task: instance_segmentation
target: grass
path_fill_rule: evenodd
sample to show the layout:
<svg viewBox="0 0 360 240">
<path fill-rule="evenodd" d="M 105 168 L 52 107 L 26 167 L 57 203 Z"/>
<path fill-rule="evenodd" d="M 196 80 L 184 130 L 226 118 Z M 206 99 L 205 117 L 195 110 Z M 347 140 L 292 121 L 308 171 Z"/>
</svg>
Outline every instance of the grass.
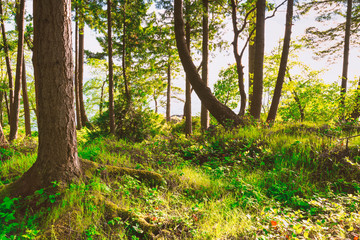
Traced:
<svg viewBox="0 0 360 240">
<path fill-rule="evenodd" d="M 54 183 L 50 188 L 37 191 L 34 195 L 24 199 L 0 199 L 0 239 L 151 239 L 152 237 L 142 224 L 141 219 L 158 230 L 153 233 L 163 239 L 322 239 L 337 238 L 358 239 L 360 232 L 360 171 L 357 167 L 360 158 L 358 138 L 351 139 L 347 147 L 335 139 L 347 135 L 336 128 L 318 126 L 309 123 L 267 127 L 256 127 L 252 126 L 231 131 L 221 129 L 205 134 L 195 133 L 191 138 L 187 138 L 173 130 L 171 134 L 159 135 L 137 143 L 105 137 L 89 139 L 85 131 L 79 133 L 79 156 L 98 163 L 154 171 L 163 175 L 167 183 L 156 186 L 141 181 L 135 176 L 124 175 L 109 179 L 102 177 L 101 171 L 83 182 L 70 184 L 64 189 L 59 188 L 60 183 Z M 30 139 L 24 139 L 4 151 L 4 160 L 0 162 L 1 186 L 13 181 L 26 171 L 36 159 L 35 151 L 26 151 Z M 115 210 L 110 208 L 106 201 L 110 201 Z M 328 134 L 334 134 L 337 138 L 329 138 Z"/>
</svg>

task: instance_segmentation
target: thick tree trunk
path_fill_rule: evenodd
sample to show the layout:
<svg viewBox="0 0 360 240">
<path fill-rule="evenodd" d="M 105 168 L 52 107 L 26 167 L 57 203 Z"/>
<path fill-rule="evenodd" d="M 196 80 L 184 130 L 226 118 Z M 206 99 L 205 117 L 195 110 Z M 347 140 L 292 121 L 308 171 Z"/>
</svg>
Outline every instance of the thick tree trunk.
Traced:
<svg viewBox="0 0 360 240">
<path fill-rule="evenodd" d="M 341 98 L 340 103 L 341 118 L 344 118 L 345 110 L 345 97 L 347 86 L 348 73 L 349 55 L 350 41 L 351 29 L 352 9 L 352 5 L 353 1 L 351 0 L 347 0 L 347 8 L 346 21 L 345 32 L 344 49 L 343 62 L 342 73 L 342 77 L 340 95 Z"/>
<path fill-rule="evenodd" d="M 256 47 L 255 52 L 255 64 L 253 88 L 253 95 L 250 107 L 250 115 L 255 119 L 259 120 L 260 118 L 262 104 L 263 84 L 263 73 L 264 51 L 264 43 L 265 21 L 265 0 L 257 0 L 256 6 L 257 10 L 256 15 L 256 32 L 255 43 Z"/>
<path fill-rule="evenodd" d="M 203 29 L 203 33 L 202 54 L 202 79 L 207 87 L 208 85 L 208 71 L 209 39 L 209 4 L 208 0 L 202 0 L 203 4 L 203 24 L 202 22 Z M 209 113 L 203 103 L 201 106 L 201 126 L 202 130 L 206 130 L 209 126 Z"/>
<path fill-rule="evenodd" d="M 166 121 L 169 122 L 170 122 L 171 118 L 171 62 L 170 60 L 171 56 L 169 55 L 168 65 L 167 70 L 167 94 L 166 111 Z"/>
<path fill-rule="evenodd" d="M 85 126 L 90 127 L 90 125 L 86 114 L 84 102 L 83 93 L 83 82 L 84 62 L 84 23 L 85 25 L 82 15 L 80 19 L 81 20 L 80 24 L 79 33 L 79 46 L 78 69 L 79 73 L 78 74 L 79 78 L 78 80 L 79 100 L 79 105 L 80 109 L 81 119 L 82 126 Z"/>
<path fill-rule="evenodd" d="M 192 117 L 191 91 L 191 86 L 189 78 L 189 75 L 186 71 L 186 77 L 185 96 L 185 115 L 184 113 L 185 119 L 185 134 L 188 136 L 192 134 Z M 186 30 L 186 45 L 189 52 L 190 55 L 191 32 L 191 29 L 190 24 L 191 23 L 187 22 L 185 32 Z M 186 11 L 187 13 L 185 14 L 188 14 L 188 7 Z"/>
<path fill-rule="evenodd" d="M 26 72 L 25 58 L 23 55 L 23 59 L 22 80 L 22 93 L 24 109 L 24 114 L 25 128 L 26 136 L 31 136 L 31 128 L 30 111 L 29 102 L 27 89 Z"/>
<path fill-rule="evenodd" d="M 237 7 L 235 1 L 236 0 L 231 0 L 232 16 L 232 20 L 234 36 L 233 45 L 233 51 L 236 63 L 237 74 L 238 76 L 238 81 L 239 91 L 241 99 L 240 104 L 240 108 L 239 115 L 244 117 L 246 105 L 246 95 L 244 83 L 244 75 L 243 68 L 244 68 L 241 61 L 242 56 L 240 56 L 238 49 L 238 39 L 240 31 L 238 30 L 237 23 Z"/>
<path fill-rule="evenodd" d="M 286 72 L 288 58 L 290 46 L 291 36 L 292 23 L 293 13 L 293 6 L 294 0 L 288 0 L 287 7 L 286 23 L 285 30 L 283 46 L 282 54 L 280 64 L 279 70 L 273 97 L 267 119 L 268 122 L 271 122 L 275 120 L 280 100 L 281 94 Z"/>
<path fill-rule="evenodd" d="M 24 24 L 25 4 L 25 0 L 21 0 L 18 6 L 19 7 L 17 15 L 18 42 L 17 58 L 16 71 L 15 83 L 14 96 L 13 102 L 10 108 L 10 131 L 9 140 L 12 141 L 16 139 L 17 137 L 19 117 L 20 103 L 20 98 L 21 82 L 23 67 L 24 42 Z"/>
<path fill-rule="evenodd" d="M 75 92 L 76 113 L 77 127 L 77 128 L 79 131 L 82 127 L 81 115 L 80 110 L 79 88 L 79 60 L 78 62 L 79 56 L 79 43 L 78 39 L 79 33 L 78 14 L 78 10 L 76 6 L 76 14 L 75 33 L 75 72 L 74 76 Z"/>
<path fill-rule="evenodd" d="M 11 106 L 13 102 L 13 78 L 12 73 L 10 60 L 8 47 L 6 35 L 4 20 L 4 14 L 2 6 L 3 2 L 4 1 L 0 1 L 0 17 L 2 34 L 3 44 L 4 51 L 8 77 L 9 85 L 9 100 L 8 98 L 9 104 L 9 112 L 8 117 L 10 123 L 10 116 Z"/>
<path fill-rule="evenodd" d="M 75 119 L 74 104 L 72 60 L 71 29 L 71 0 L 34 0 L 33 6 L 34 12 L 34 70 L 35 78 L 38 83 L 38 111 L 39 117 L 38 121 L 39 139 L 38 156 L 36 161 L 32 167 L 17 181 L 12 185 L 9 188 L 13 195 L 27 195 L 32 193 L 36 190 L 50 185 L 52 181 L 58 181 L 69 182 L 81 176 L 80 162 L 77 153 L 76 127 Z"/>
<path fill-rule="evenodd" d="M 109 80 L 109 122 L 110 132 L 111 134 L 115 134 L 115 122 L 114 103 L 114 94 L 113 73 L 113 60 L 112 39 L 112 26 L 111 5 L 111 0 L 107 0 L 107 9 L 108 37 L 108 50 Z"/>
<path fill-rule="evenodd" d="M 185 71 L 188 75 L 192 86 L 201 101 L 219 123 L 225 126 L 234 126 L 238 125 L 243 124 L 242 119 L 229 108 L 217 100 L 211 92 L 209 88 L 205 85 L 197 71 L 197 70 L 191 58 L 189 50 L 186 44 L 185 37 L 184 25 L 182 4 L 182 0 L 175 0 L 174 3 L 175 32 L 177 46 L 180 58 Z"/>
</svg>

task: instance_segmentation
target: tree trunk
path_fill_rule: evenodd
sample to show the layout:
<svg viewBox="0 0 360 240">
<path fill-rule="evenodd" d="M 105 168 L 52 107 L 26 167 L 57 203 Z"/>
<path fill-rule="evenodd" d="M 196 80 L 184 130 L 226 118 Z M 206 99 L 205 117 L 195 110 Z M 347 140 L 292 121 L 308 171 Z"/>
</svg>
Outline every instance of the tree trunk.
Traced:
<svg viewBox="0 0 360 240">
<path fill-rule="evenodd" d="M 10 131 L 9 140 L 12 141 L 16 139 L 17 137 L 19 117 L 20 103 L 20 98 L 21 82 L 23 67 L 24 42 L 24 24 L 25 4 L 25 0 L 21 0 L 18 6 L 17 20 L 18 38 L 17 62 L 16 67 L 15 87 L 14 92 L 14 97 L 13 102 L 10 108 Z"/>
<path fill-rule="evenodd" d="M 22 83 L 22 93 L 24 109 L 24 114 L 25 128 L 26 136 L 31 136 L 31 128 L 30 111 L 29 102 L 27 89 L 26 72 L 25 58 L 23 55 L 23 59 Z"/>
<path fill-rule="evenodd" d="M 114 102 L 114 94 L 113 73 L 113 60 L 112 39 L 112 27 L 111 6 L 111 0 L 107 0 L 107 9 L 108 37 L 108 51 L 109 57 L 108 55 L 109 75 L 109 122 L 110 132 L 111 134 L 115 134 L 115 123 Z"/>
<path fill-rule="evenodd" d="M 185 119 L 185 132 L 186 136 L 188 136 L 192 134 L 192 123 L 191 94 L 191 86 L 189 78 L 189 75 L 186 71 L 186 78 L 185 97 L 185 115 L 184 113 Z M 191 31 L 191 29 L 189 21 L 187 21 L 185 27 L 186 25 L 186 30 L 185 28 L 186 34 L 186 45 L 190 55 Z M 187 6 L 186 14 L 188 14 L 188 8 Z"/>
<path fill-rule="evenodd" d="M 293 13 L 293 6 L 294 0 L 288 0 L 287 7 L 286 23 L 285 30 L 283 46 L 282 54 L 280 64 L 279 70 L 273 97 L 267 119 L 268 122 L 271 122 L 275 120 L 280 100 L 281 94 L 286 72 L 288 58 L 290 46 L 291 36 L 292 23 Z"/>
<path fill-rule="evenodd" d="M 167 71 L 167 94 L 166 111 L 166 121 L 169 122 L 170 122 L 171 118 L 171 63 L 170 58 L 172 57 L 169 55 Z"/>
<path fill-rule="evenodd" d="M 13 102 L 13 80 L 11 66 L 9 54 L 7 41 L 5 28 L 4 19 L 4 15 L 2 6 L 3 2 L 4 1 L 0 1 L 0 13 L 1 27 L 2 33 L 3 45 L 5 56 L 7 71 L 9 83 L 9 100 L 8 98 L 9 104 L 9 112 L 10 114 L 11 108 L 11 106 Z M 8 115 L 9 123 L 10 121 L 10 115 L 9 113 Z"/>
<path fill-rule="evenodd" d="M 348 72 L 349 54 L 350 41 L 351 29 L 352 9 L 352 5 L 353 1 L 351 0 L 347 0 L 347 6 L 346 23 L 345 30 L 344 51 L 343 60 L 342 77 L 340 95 L 341 98 L 340 103 L 341 118 L 345 118 L 345 97 L 347 85 Z"/>
<path fill-rule="evenodd" d="M 229 108 L 217 100 L 211 92 L 210 90 L 204 83 L 197 71 L 196 67 L 193 62 L 191 58 L 189 50 L 186 44 L 184 26 L 183 13 L 182 4 L 182 0 L 174 0 L 174 5 L 175 34 L 177 46 L 180 58 L 185 71 L 189 77 L 189 80 L 193 88 L 201 101 L 219 123 L 225 126 L 236 126 L 244 123 L 243 122 L 242 119 Z"/>
<path fill-rule="evenodd" d="M 81 116 L 81 120 L 82 126 L 85 126 L 90 127 L 90 126 L 86 113 L 84 104 L 83 93 L 83 82 L 84 62 L 84 20 L 82 15 L 80 18 L 79 39 L 79 51 L 78 64 L 78 68 L 79 74 L 78 72 L 79 80 L 78 78 L 79 102 L 80 112 Z"/>
<path fill-rule="evenodd" d="M 0 124 L 0 147 L 3 147 L 8 145 L 8 143 L 6 139 L 2 128 L 2 124 Z"/>
<path fill-rule="evenodd" d="M 127 27 L 126 22 L 126 5 L 127 1 L 126 0 L 124 4 L 123 21 L 123 37 L 122 39 L 123 43 L 122 50 L 122 60 L 123 76 L 125 88 L 125 95 L 127 99 L 127 103 L 128 107 L 130 106 L 131 96 L 130 97 L 129 85 L 126 70 L 127 65 L 126 62 L 126 31 Z"/>
<path fill-rule="evenodd" d="M 207 87 L 208 85 L 208 65 L 209 43 L 209 22 L 208 24 L 209 18 L 209 4 L 208 0 L 203 0 L 203 24 L 202 22 L 203 28 L 203 33 L 202 54 L 202 79 L 204 82 Z M 209 126 L 209 113 L 203 103 L 201 106 L 201 126 L 202 130 L 206 130 Z"/>
<path fill-rule="evenodd" d="M 249 65 L 248 74 L 248 82 L 249 86 L 248 97 L 248 106 L 252 106 L 251 105 L 253 94 L 253 84 L 255 68 L 255 44 L 256 30 L 251 36 L 252 30 L 253 29 L 255 29 L 256 21 L 255 14 L 256 16 L 256 10 L 252 13 L 250 17 L 249 26 L 249 38 L 248 59 L 248 67 Z"/>
<path fill-rule="evenodd" d="M 264 41 L 265 19 L 265 0 L 257 0 L 256 6 L 257 10 L 256 15 L 256 28 L 255 47 L 256 45 L 255 51 L 254 74 L 253 91 L 253 95 L 250 107 L 250 115 L 255 119 L 259 120 L 260 118 L 262 104 L 263 84 L 263 73 L 264 51 Z"/>
<path fill-rule="evenodd" d="M 239 115 L 244 117 L 246 105 L 246 95 L 244 83 L 244 75 L 243 68 L 244 68 L 241 61 L 242 55 L 239 54 L 238 49 L 238 39 L 240 31 L 238 30 L 237 23 L 237 7 L 235 1 L 236 0 L 231 0 L 232 16 L 232 20 L 234 36 L 233 45 L 233 51 L 236 63 L 236 66 L 238 78 L 238 83 L 240 96 L 241 98 Z"/>
<path fill-rule="evenodd" d="M 34 70 L 35 78 L 38 83 L 38 112 L 39 116 L 38 123 L 39 137 L 38 156 L 36 161 L 32 167 L 18 180 L 9 187 L 14 196 L 31 194 L 36 190 L 50 185 L 52 181 L 58 181 L 69 182 L 81 176 L 80 162 L 77 153 L 76 126 L 75 119 L 74 104 L 72 60 L 71 29 L 71 0 L 34 0 L 33 4 L 34 14 Z"/>
<path fill-rule="evenodd" d="M 75 90 L 75 94 L 76 112 L 77 128 L 79 131 L 82 127 L 81 115 L 80 110 L 79 88 L 79 43 L 78 39 L 79 35 L 79 26 L 78 21 L 79 23 L 78 16 L 78 9 L 77 6 L 75 11 L 76 13 L 75 33 L 75 74 L 74 78 Z"/>
</svg>

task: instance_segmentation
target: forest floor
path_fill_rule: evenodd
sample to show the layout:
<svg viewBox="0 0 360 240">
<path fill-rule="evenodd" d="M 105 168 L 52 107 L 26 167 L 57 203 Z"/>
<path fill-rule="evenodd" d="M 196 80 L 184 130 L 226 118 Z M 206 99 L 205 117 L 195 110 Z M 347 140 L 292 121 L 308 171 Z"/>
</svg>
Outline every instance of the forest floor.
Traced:
<svg viewBox="0 0 360 240">
<path fill-rule="evenodd" d="M 229 131 L 219 128 L 203 134 L 198 130 L 188 139 L 180 132 L 181 124 L 168 129 L 166 134 L 160 134 L 140 142 L 135 142 L 103 136 L 96 137 L 86 130 L 78 131 L 78 146 L 79 156 L 92 162 L 97 168 L 81 182 L 71 184 L 60 188 L 61 183 L 55 182 L 48 189 L 40 189 L 31 196 L 24 198 L 0 198 L 0 239 L 345 239 L 358 240 L 360 233 L 360 138 L 346 138 L 358 134 L 335 127 L 300 124 L 269 127 L 251 126 Z M 20 139 L 9 147 L 0 149 L 0 188 L 20 177 L 36 160 L 36 137 Z M 163 182 L 139 177 L 140 170 L 155 172 L 162 176 Z M 135 171 L 110 176 L 113 167 L 127 167 Z"/>
</svg>

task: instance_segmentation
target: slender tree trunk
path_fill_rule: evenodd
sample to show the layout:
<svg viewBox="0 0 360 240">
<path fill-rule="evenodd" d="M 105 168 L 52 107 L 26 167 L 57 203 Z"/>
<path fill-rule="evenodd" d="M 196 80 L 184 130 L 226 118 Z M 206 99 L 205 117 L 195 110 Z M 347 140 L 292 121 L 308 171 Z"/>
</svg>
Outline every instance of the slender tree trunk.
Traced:
<svg viewBox="0 0 360 240">
<path fill-rule="evenodd" d="M 250 17 L 249 26 L 249 33 L 250 41 L 249 39 L 248 58 L 248 67 L 249 65 L 248 74 L 248 83 L 249 87 L 248 96 L 248 106 L 252 106 L 251 105 L 253 94 L 253 86 L 255 67 L 255 54 L 256 44 L 255 46 L 256 29 L 253 35 L 251 37 L 252 28 L 253 30 L 256 26 L 256 10 L 252 13 Z"/>
<path fill-rule="evenodd" d="M 343 59 L 342 76 L 341 86 L 340 97 L 341 97 L 340 104 L 341 118 L 345 118 L 345 97 L 347 86 L 348 73 L 349 55 L 350 41 L 351 29 L 352 9 L 352 5 L 353 1 L 351 0 L 347 0 L 347 6 L 346 23 L 345 30 L 344 51 Z"/>
<path fill-rule="evenodd" d="M 29 102 L 27 89 L 26 72 L 25 58 L 23 55 L 23 59 L 22 83 L 22 93 L 24 109 L 24 114 L 25 128 L 26 136 L 31 136 L 31 128 L 30 111 Z"/>
<path fill-rule="evenodd" d="M 166 121 L 169 122 L 170 122 L 171 118 L 171 60 L 170 62 L 171 56 L 169 55 L 168 65 L 167 70 L 167 94 L 166 111 Z"/>
<path fill-rule="evenodd" d="M 109 57 L 108 55 L 109 75 L 109 122 L 110 132 L 111 134 L 115 134 L 115 123 L 114 102 L 114 94 L 113 73 L 113 60 L 112 39 L 112 27 L 111 6 L 111 0 L 107 0 L 107 14 L 108 22 L 107 20 L 108 26 L 108 51 Z"/>
<path fill-rule="evenodd" d="M 202 78 L 206 86 L 208 86 L 208 71 L 209 39 L 209 4 L 208 0 L 202 0 L 203 4 L 203 24 L 202 22 L 203 28 L 203 33 L 202 54 Z M 202 130 L 206 130 L 209 126 L 209 113 L 203 103 L 201 106 L 201 126 Z"/>
<path fill-rule="evenodd" d="M 235 2 L 235 0 L 231 0 L 232 16 L 232 20 L 234 36 L 233 45 L 233 51 L 236 63 L 236 66 L 238 78 L 238 83 L 240 96 L 241 98 L 239 115 L 244 117 L 246 105 L 246 95 L 244 83 L 244 75 L 243 68 L 244 68 L 241 61 L 242 56 L 240 56 L 238 49 L 238 39 L 240 31 L 238 30 L 237 23 L 237 6 Z"/>
<path fill-rule="evenodd" d="M 295 0 L 288 0 L 287 5 L 287 9 L 286 22 L 284 38 L 282 54 L 280 64 L 279 70 L 273 97 L 267 119 L 268 122 L 271 122 L 275 120 L 280 100 L 281 94 L 286 72 L 288 58 L 290 46 L 291 36 L 292 23 L 293 13 L 293 1 Z"/>
<path fill-rule="evenodd" d="M 122 53 L 122 60 L 123 76 L 125 87 L 125 95 L 127 99 L 127 104 L 129 108 L 130 105 L 131 97 L 130 95 L 128 77 L 127 79 L 126 66 L 127 68 L 126 59 L 127 56 L 126 51 L 126 32 L 127 28 L 126 21 L 126 5 L 127 1 L 126 0 L 124 4 L 123 21 L 123 35 L 122 42 L 123 40 Z"/>
<path fill-rule="evenodd" d="M 263 73 L 264 51 L 264 44 L 265 22 L 265 0 L 257 0 L 256 6 L 257 10 L 256 19 L 256 33 L 255 42 L 256 46 L 255 53 L 255 67 L 254 76 L 253 91 L 253 95 L 250 107 L 250 115 L 255 119 L 259 120 L 260 118 L 262 104 L 263 84 Z"/>
<path fill-rule="evenodd" d="M 75 94 L 76 112 L 77 128 L 79 131 L 82 127 L 81 115 L 80 110 L 79 88 L 79 43 L 78 39 L 79 35 L 79 23 L 78 16 L 79 16 L 78 12 L 78 8 L 76 7 L 76 14 L 75 33 L 75 74 L 74 78 L 75 90 Z"/>
<path fill-rule="evenodd" d="M 22 177 L 9 187 L 14 196 L 31 194 L 36 190 L 48 186 L 54 181 L 69 182 L 81 177 L 81 167 L 77 152 L 76 128 L 74 106 L 72 59 L 71 36 L 71 0 L 34 0 L 33 8 L 34 10 L 34 70 L 35 78 L 38 82 L 38 111 L 39 117 L 38 121 L 39 137 L 38 157 L 34 164 Z"/>
<path fill-rule="evenodd" d="M 11 106 L 13 102 L 13 80 L 11 66 L 10 60 L 8 47 L 6 35 L 4 20 L 4 16 L 3 7 L 2 8 L 3 1 L 0 1 L 0 12 L 1 28 L 2 32 L 3 46 L 5 55 L 5 59 L 6 63 L 8 77 L 9 83 L 9 113 L 11 110 Z M 10 114 L 8 114 L 9 121 L 10 123 Z"/>
<path fill-rule="evenodd" d="M 8 143 L 6 139 L 2 128 L 2 124 L 0 124 L 0 147 L 3 147 L 8 145 Z"/>
<path fill-rule="evenodd" d="M 104 90 L 106 81 L 104 81 L 101 88 L 101 92 L 100 101 L 99 108 L 100 116 L 102 116 L 103 110 L 104 94 Z"/>
<path fill-rule="evenodd" d="M 16 68 L 15 88 L 14 91 L 14 100 L 11 106 L 10 117 L 10 131 L 9 140 L 12 141 L 16 139 L 17 137 L 19 117 L 20 103 L 20 98 L 21 82 L 23 67 L 24 40 L 24 24 L 25 4 L 25 0 L 20 0 L 19 8 L 17 16 L 18 41 L 17 61 Z"/>
<path fill-rule="evenodd" d="M 186 93 L 185 100 L 186 98 L 185 103 L 185 134 L 188 136 L 192 134 L 192 123 L 191 94 L 191 86 L 188 73 L 186 73 L 186 80 L 185 95 Z M 190 35 L 191 29 L 189 21 L 187 21 L 185 27 L 186 25 L 186 30 L 185 28 L 186 34 L 186 45 L 189 52 L 190 55 L 190 43 L 191 33 Z M 186 11 L 188 12 L 188 6 Z"/>
<path fill-rule="evenodd" d="M 78 80 L 79 100 L 79 105 L 80 109 L 81 119 L 82 126 L 85 126 L 90 127 L 90 125 L 86 114 L 83 96 L 84 96 L 83 91 L 83 82 L 84 62 L 84 24 L 83 16 L 80 17 L 80 18 L 79 39 L 79 53 L 78 64 L 79 62 L 78 69 L 79 73 L 78 74 L 79 78 Z"/>
<path fill-rule="evenodd" d="M 193 62 L 188 48 L 186 43 L 185 36 L 183 14 L 182 4 L 182 0 L 174 0 L 174 10 L 175 30 L 175 34 L 178 51 L 184 69 L 188 76 L 192 86 L 201 101 L 218 122 L 223 125 L 228 127 L 231 126 L 243 125 L 244 123 L 242 119 L 229 108 L 217 100 L 208 87 L 206 87 L 203 81 L 197 71 L 196 67 Z"/>
</svg>

